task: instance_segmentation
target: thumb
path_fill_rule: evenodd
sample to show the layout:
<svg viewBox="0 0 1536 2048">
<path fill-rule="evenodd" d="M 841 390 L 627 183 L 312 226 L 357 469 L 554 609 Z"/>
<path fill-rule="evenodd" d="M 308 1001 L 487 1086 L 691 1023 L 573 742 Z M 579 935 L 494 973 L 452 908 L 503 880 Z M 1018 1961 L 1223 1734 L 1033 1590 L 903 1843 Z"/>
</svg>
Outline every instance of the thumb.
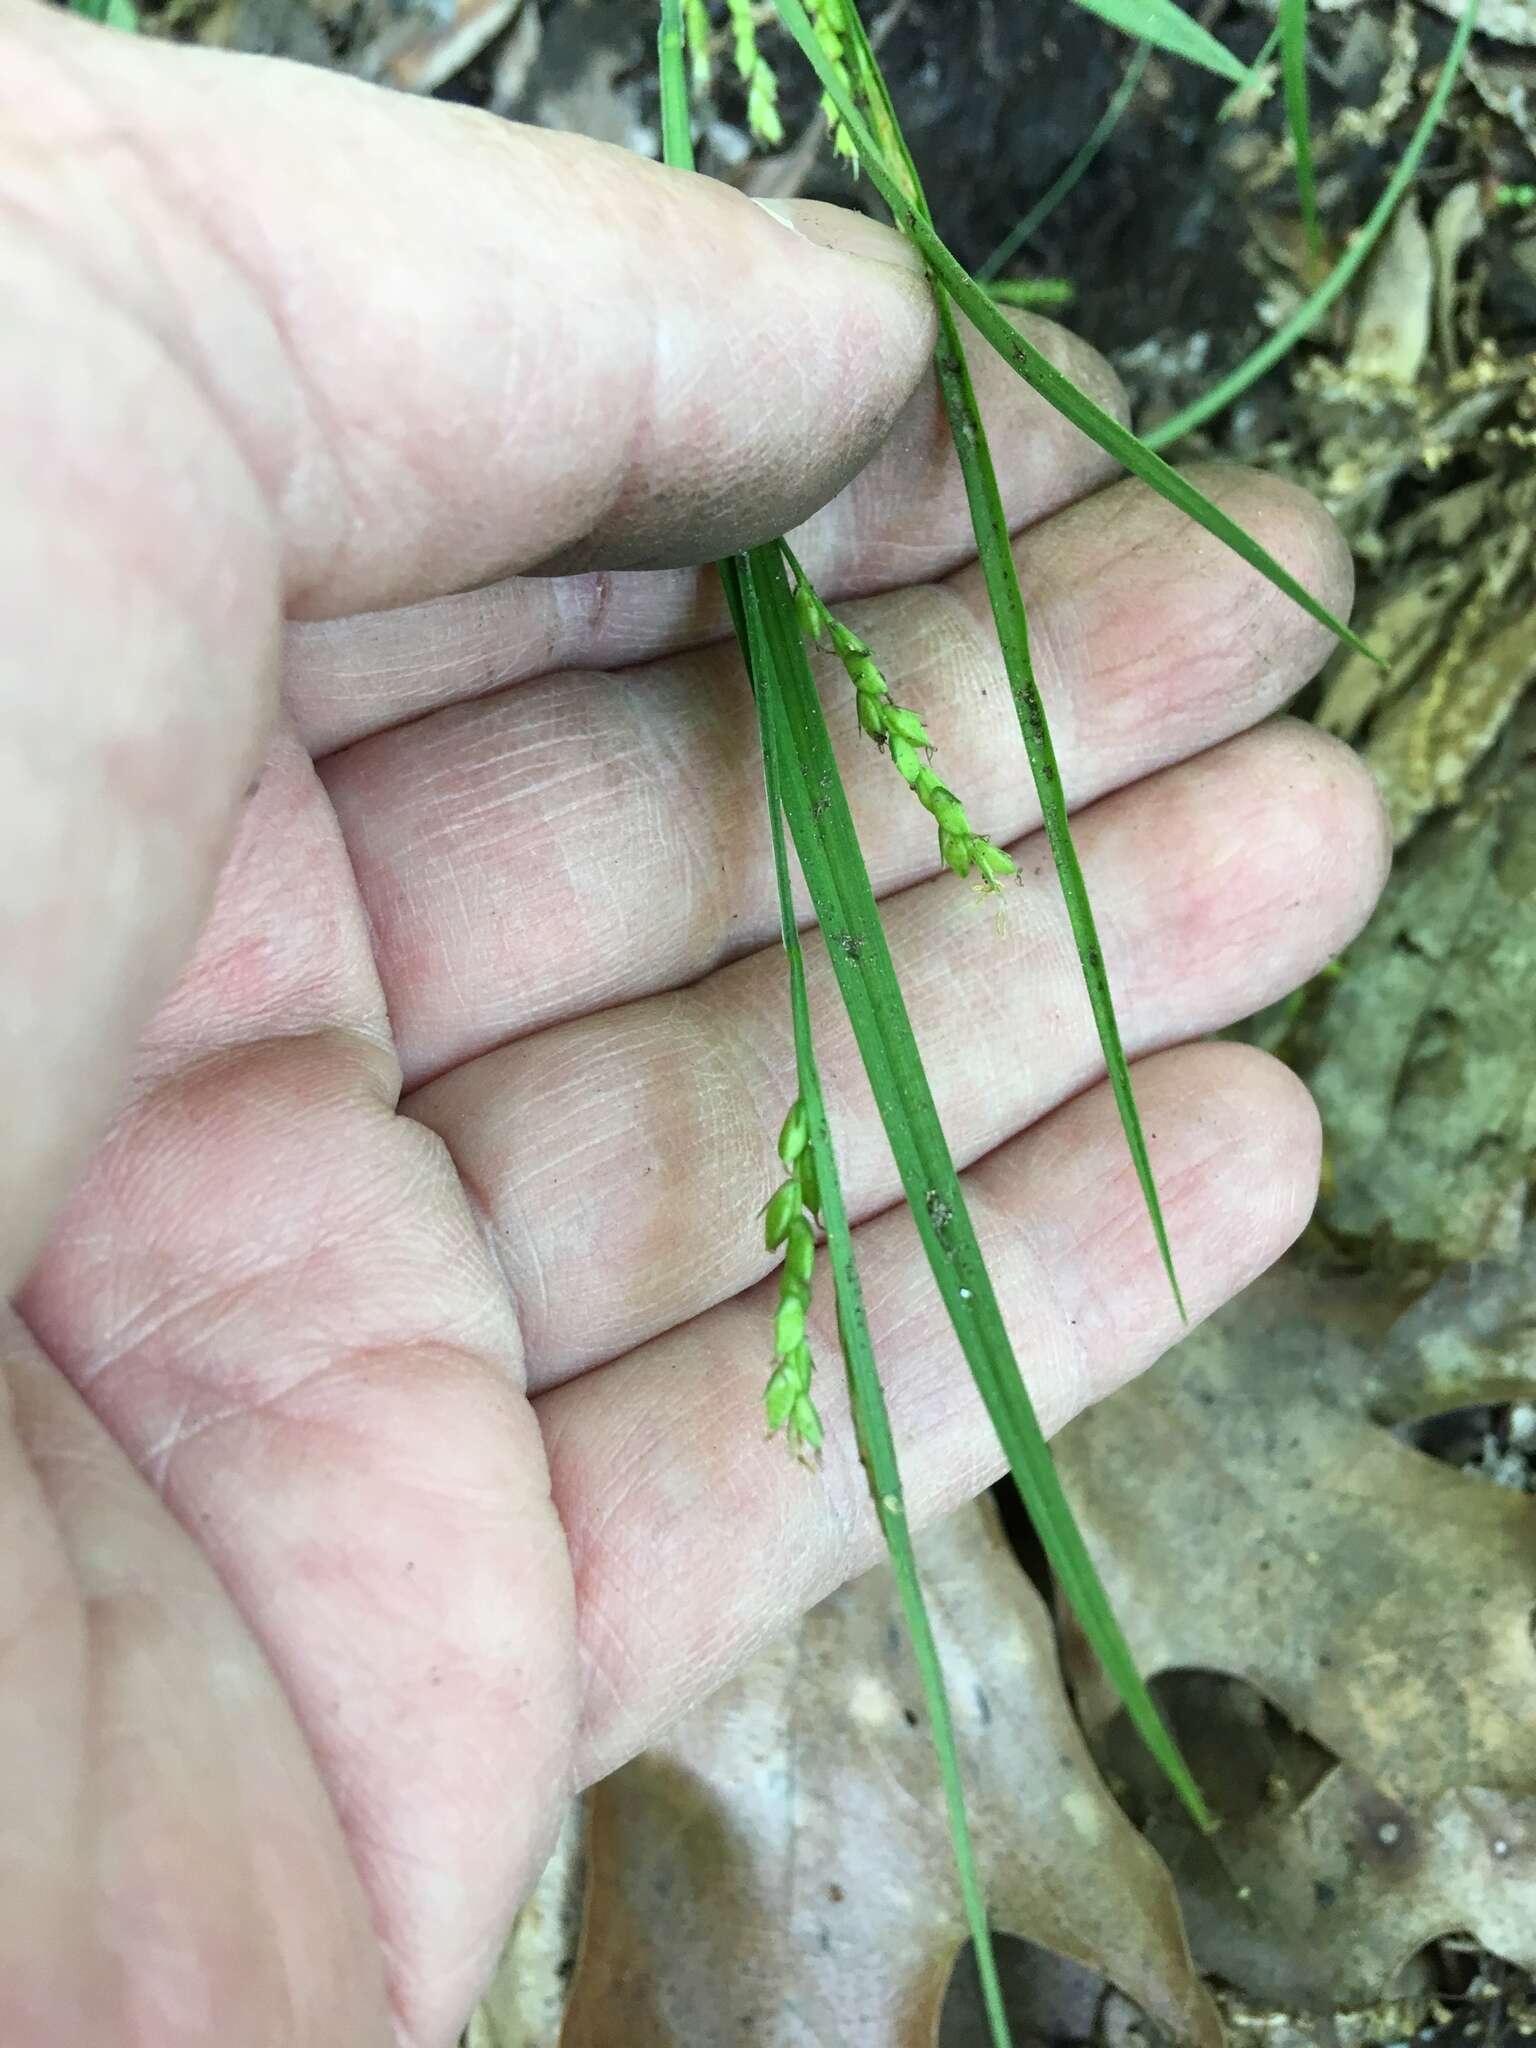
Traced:
<svg viewBox="0 0 1536 2048">
<path fill-rule="evenodd" d="M 787 223 L 727 189 L 571 136 L 540 133 L 293 65 L 145 42 L 23 0 L 0 0 L 0 261 L 9 289 L 0 360 L 0 607 L 9 627 L 0 676 L 0 1277 L 14 1286 L 122 1084 L 136 1034 L 186 953 L 275 710 L 281 613 L 336 614 L 398 604 L 536 567 L 704 560 L 796 524 L 862 466 L 921 374 L 933 321 L 925 284 L 897 237 L 840 209 L 793 207 Z"/>
<path fill-rule="evenodd" d="M 922 373 L 934 329 L 922 267 L 895 233 L 843 209 L 795 202 L 775 213 L 718 184 L 576 136 L 535 130 L 296 65 L 144 42 L 28 7 L 27 40 L 68 54 L 42 105 L 28 93 L 28 121 L 65 135 L 98 184 L 95 205 L 82 205 L 79 177 L 38 201 L 71 238 L 89 240 L 92 270 L 142 299 L 153 276 L 173 285 L 155 319 L 198 328 L 187 354 L 283 517 L 290 610 L 316 616 L 392 605 L 536 567 L 643 566 L 707 559 L 784 530 L 831 497 L 868 458 Z"/>
</svg>

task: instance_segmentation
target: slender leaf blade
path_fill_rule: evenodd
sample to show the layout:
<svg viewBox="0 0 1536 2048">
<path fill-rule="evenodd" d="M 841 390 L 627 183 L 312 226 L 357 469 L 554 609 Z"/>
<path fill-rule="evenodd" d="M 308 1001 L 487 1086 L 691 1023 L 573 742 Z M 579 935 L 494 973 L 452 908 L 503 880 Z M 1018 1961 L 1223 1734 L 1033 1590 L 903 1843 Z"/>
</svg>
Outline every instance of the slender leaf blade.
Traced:
<svg viewBox="0 0 1536 2048">
<path fill-rule="evenodd" d="M 1081 180 L 1111 136 L 1134 97 L 1144 71 L 1151 45 L 1146 40 L 1137 45 L 1120 83 L 1093 130 L 1066 167 L 989 256 L 976 273 L 977 282 L 988 283 L 1044 223 Z"/>
<path fill-rule="evenodd" d="M 1188 1321 L 1090 902 L 1072 831 L 1050 726 L 1033 667 L 1027 619 L 1002 500 L 959 335 L 947 304 L 941 310 L 938 362 L 941 387 L 952 422 L 984 574 L 1006 672 L 1113 1095 L 1159 1253 L 1182 1322 Z"/>
<path fill-rule="evenodd" d="M 959 1880 L 994 2048 L 1012 2048 L 983 1893 L 976 1866 L 948 1692 L 918 1573 L 889 1413 L 876 1364 L 815 1054 L 802 948 L 796 922 L 784 832 L 775 705 L 780 694 L 755 574 L 750 559 L 723 565 L 756 696 L 783 942 L 788 963 L 799 1097 L 806 1111 L 837 1305 L 837 1319 L 857 1440 L 885 1542 L 927 1705 Z"/>
<path fill-rule="evenodd" d="M 784 808 L 847 1012 L 930 1268 L 1023 1499 L 1053 1569 L 1140 1734 L 1194 1817 L 1208 1827 L 1205 1804 L 1144 1685 L 1068 1505 L 1011 1345 L 918 1053 L 799 631 L 781 555 L 775 546 L 753 550 L 750 558 L 781 694 L 774 710 Z"/>
<path fill-rule="evenodd" d="M 1235 83 L 1246 85 L 1252 82 L 1252 71 L 1214 36 L 1172 0 L 1076 0 L 1078 4 L 1134 38 L 1141 39 Z"/>
<path fill-rule="evenodd" d="M 1310 262 L 1316 267 L 1321 261 L 1321 235 L 1317 211 L 1315 175 L 1311 144 L 1308 83 L 1307 76 L 1308 0 L 1279 0 L 1278 21 L 1284 106 L 1294 148 L 1297 189 Z"/>
<path fill-rule="evenodd" d="M 934 363 L 966 492 L 981 566 L 1013 700 L 1116 1105 L 1160 1255 L 1181 1320 L 1187 1320 L 1090 903 L 1075 846 L 1045 706 L 1034 676 L 1027 621 L 1006 516 L 974 387 L 949 297 L 937 292 L 939 327 Z M 849 0 L 848 16 L 861 74 L 873 84 L 875 124 L 896 164 L 903 188 L 925 221 L 932 222 L 923 187 L 854 0 Z"/>
</svg>

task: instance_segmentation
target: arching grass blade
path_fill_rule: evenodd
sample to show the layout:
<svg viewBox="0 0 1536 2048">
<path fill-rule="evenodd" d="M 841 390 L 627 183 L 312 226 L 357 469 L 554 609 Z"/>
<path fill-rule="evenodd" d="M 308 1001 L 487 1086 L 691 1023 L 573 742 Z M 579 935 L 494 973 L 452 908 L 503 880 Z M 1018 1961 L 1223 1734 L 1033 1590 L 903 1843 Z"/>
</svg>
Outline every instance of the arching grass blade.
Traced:
<svg viewBox="0 0 1536 2048">
<path fill-rule="evenodd" d="M 1249 68 L 1173 0 L 1078 0 L 1078 4 L 1132 37 L 1149 42 L 1164 50 L 1238 84 L 1250 84 L 1252 76 Z"/>
</svg>

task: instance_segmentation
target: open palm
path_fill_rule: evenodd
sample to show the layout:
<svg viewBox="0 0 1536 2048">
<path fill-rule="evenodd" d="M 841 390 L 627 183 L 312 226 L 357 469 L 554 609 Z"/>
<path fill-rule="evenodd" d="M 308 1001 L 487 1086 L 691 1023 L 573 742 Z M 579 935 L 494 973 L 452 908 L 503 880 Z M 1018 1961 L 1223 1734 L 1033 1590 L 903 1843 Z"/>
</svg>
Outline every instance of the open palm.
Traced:
<svg viewBox="0 0 1536 2048">
<path fill-rule="evenodd" d="M 0 362 L 6 651 L 0 670 L 0 1088 L 0 1258 L 17 1304 L 4 1351 L 12 1407 L 0 1447 L 0 2037 L 13 2042 L 444 2047 L 463 2019 L 570 1790 L 620 1761 L 813 1599 L 871 1558 L 877 1538 L 831 1372 L 822 1377 L 828 1453 L 810 1475 L 761 1435 L 772 1291 L 756 1225 L 794 1075 L 752 717 L 714 581 L 686 567 L 809 518 L 796 546 L 941 743 L 944 778 L 1022 866 L 1003 937 L 938 865 L 930 826 L 828 680 L 828 703 L 925 1059 L 1047 1425 L 1144 1367 L 1177 1335 L 1058 905 L 925 362 L 925 289 L 891 236 L 826 208 L 794 208 L 798 233 L 732 194 L 620 155 L 262 62 L 151 48 L 6 0 L 0 243 L 12 297 Z M 1309 1103 L 1285 1071 L 1239 1048 L 1186 1044 L 1297 983 L 1357 928 L 1381 879 L 1381 825 L 1353 759 L 1301 728 L 1261 724 L 1321 658 L 1317 629 L 1066 430 L 988 360 L 978 362 L 1070 789 L 1186 1291 L 1204 1314 L 1280 1252 L 1309 1209 L 1318 1143 Z M 994 1475 L 990 1434 L 929 1287 L 824 961 L 812 969 L 832 1115 L 914 1510 L 930 1516 Z M 1334 606 L 1348 567 L 1325 521 L 1296 494 L 1235 471 L 1205 481 Z M 1091 353 L 1043 327 L 1042 344 L 1113 404 L 1113 380 Z"/>
</svg>

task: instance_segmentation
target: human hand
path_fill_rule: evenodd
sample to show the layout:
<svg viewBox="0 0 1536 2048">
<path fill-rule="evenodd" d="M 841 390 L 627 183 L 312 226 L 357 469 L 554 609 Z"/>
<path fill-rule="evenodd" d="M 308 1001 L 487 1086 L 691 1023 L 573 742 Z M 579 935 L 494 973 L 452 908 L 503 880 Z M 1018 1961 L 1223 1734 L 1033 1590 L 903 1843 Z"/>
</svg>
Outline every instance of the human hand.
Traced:
<svg viewBox="0 0 1536 2048">
<path fill-rule="evenodd" d="M 931 828 L 829 679 L 828 704 L 919 1037 L 1027 1374 L 1050 1427 L 1146 1365 L 1178 1335 L 1058 906 L 926 361 L 925 289 L 891 235 L 825 208 L 794 209 L 798 235 L 734 194 L 609 151 L 270 63 L 141 45 L 11 0 L 1 22 L 4 496 L 0 943 L 5 1149 L 0 1178 L 10 1409 L 0 1441 L 0 2039 L 234 2048 L 444 2047 L 464 2018 L 571 1789 L 614 1766 L 878 1547 L 834 1372 L 821 1377 L 827 1454 L 810 1476 L 761 1434 L 773 1290 L 756 1225 L 794 1072 L 752 717 L 715 581 L 686 568 L 810 516 L 796 549 L 925 718 L 975 822 L 1020 857 L 1005 940 L 935 863 Z M 1311 1205 L 1316 1117 L 1286 1071 L 1244 1049 L 1187 1043 L 1295 985 L 1355 931 L 1381 882 L 1385 837 L 1354 758 L 1302 727 L 1258 724 L 1316 667 L 1326 643 L 1299 611 L 1101 459 L 978 350 L 1039 655 L 1111 967 L 1190 1309 L 1206 1314 L 1284 1249 Z M 823 960 L 811 961 L 823 1067 L 913 1511 L 932 1517 L 995 1475 L 997 1451 L 928 1282 Z M 1322 516 L 1288 488 L 1224 471 L 1206 483 L 1339 610 L 1348 563 Z M 1044 346 L 1112 403 L 1110 373 L 1087 351 L 1037 323 Z"/>
</svg>

